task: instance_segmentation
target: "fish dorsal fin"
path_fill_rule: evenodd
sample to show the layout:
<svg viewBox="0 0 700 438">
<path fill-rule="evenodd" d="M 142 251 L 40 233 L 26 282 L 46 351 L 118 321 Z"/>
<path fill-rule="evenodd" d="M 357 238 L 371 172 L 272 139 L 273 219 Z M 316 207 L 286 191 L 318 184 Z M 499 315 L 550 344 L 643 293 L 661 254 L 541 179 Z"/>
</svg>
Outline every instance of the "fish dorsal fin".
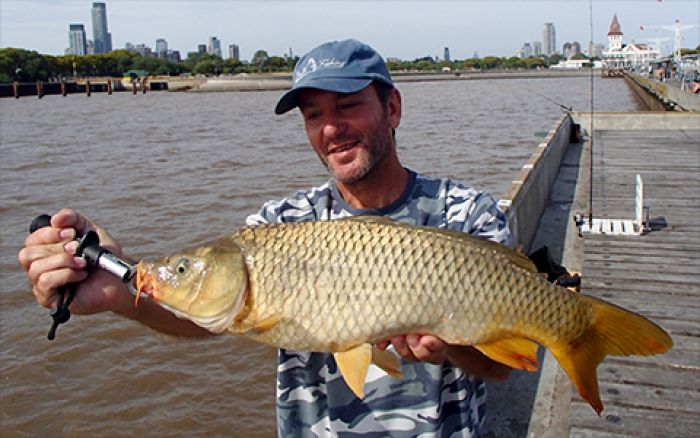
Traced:
<svg viewBox="0 0 700 438">
<path fill-rule="evenodd" d="M 474 345 L 477 349 L 493 360 L 506 365 L 512 368 L 530 371 L 536 371 L 538 366 L 538 361 L 537 357 L 538 345 L 534 342 L 524 338 L 506 338 L 482 344 Z"/>
<path fill-rule="evenodd" d="M 399 358 L 394 354 L 385 350 L 381 350 L 376 347 L 372 347 L 372 362 L 391 376 L 395 378 L 402 378 L 401 366 Z"/>
<path fill-rule="evenodd" d="M 348 386 L 359 399 L 363 399 L 364 395 L 364 386 L 368 368 L 372 360 L 372 346 L 369 344 L 364 344 L 346 351 L 334 353 L 335 360 L 342 376 Z"/>
</svg>

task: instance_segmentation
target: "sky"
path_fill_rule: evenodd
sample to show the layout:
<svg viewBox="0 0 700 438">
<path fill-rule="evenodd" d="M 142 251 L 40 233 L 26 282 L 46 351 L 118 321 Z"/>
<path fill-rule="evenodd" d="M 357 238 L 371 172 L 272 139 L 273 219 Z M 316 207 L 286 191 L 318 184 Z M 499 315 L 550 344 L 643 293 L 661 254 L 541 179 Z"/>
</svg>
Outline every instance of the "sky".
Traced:
<svg viewBox="0 0 700 438">
<path fill-rule="evenodd" d="M 107 6 L 108 28 L 112 35 L 113 48 L 123 48 L 127 42 L 154 47 L 157 38 L 167 39 L 169 49 L 179 50 L 183 58 L 199 44 L 206 44 L 210 35 L 221 39 L 222 51 L 227 58 L 229 44 L 238 44 L 242 59 L 251 59 L 256 50 L 266 50 L 270 56 L 288 54 L 291 47 L 294 56 L 300 56 L 320 43 L 352 37 L 370 44 L 384 56 L 408 60 L 429 56 L 442 58 L 444 47 L 449 47 L 451 59 L 466 59 L 474 56 L 512 56 L 526 42 L 541 41 L 545 21 L 555 25 L 557 50 L 561 53 L 564 42 L 578 41 L 585 50 L 591 37 L 590 2 L 586 0 L 492 0 L 410 1 L 382 0 L 313 0 L 307 1 L 285 0 L 104 0 Z M 662 54 L 673 50 L 673 31 L 657 29 L 652 26 L 672 26 L 677 19 L 684 25 L 696 25 L 683 31 L 682 47 L 695 48 L 700 42 L 700 0 L 592 0 L 593 41 L 607 45 L 607 33 L 614 14 L 618 16 L 625 43 L 642 42 L 655 45 L 657 37 L 661 38 Z M 16 47 L 53 55 L 62 55 L 68 45 L 68 24 L 84 23 L 88 39 L 92 39 L 91 0 L 0 0 L 0 47 Z"/>
</svg>

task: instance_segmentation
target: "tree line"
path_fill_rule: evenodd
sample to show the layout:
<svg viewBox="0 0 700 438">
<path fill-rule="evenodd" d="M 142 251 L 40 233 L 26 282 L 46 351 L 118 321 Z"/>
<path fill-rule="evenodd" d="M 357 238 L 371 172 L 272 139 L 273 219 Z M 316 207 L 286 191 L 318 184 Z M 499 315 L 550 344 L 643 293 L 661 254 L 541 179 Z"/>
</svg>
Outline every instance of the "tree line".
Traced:
<svg viewBox="0 0 700 438">
<path fill-rule="evenodd" d="M 189 53 L 186 60 L 176 63 L 158 57 L 146 56 L 123 49 L 97 55 L 70 55 L 54 56 L 17 48 L 1 48 L 0 53 L 0 82 L 33 82 L 37 80 L 48 81 L 56 81 L 70 78 L 103 76 L 120 77 L 129 70 L 144 70 L 150 75 L 164 75 L 175 76 L 185 74 L 217 75 L 228 74 L 272 72 L 291 72 L 298 58 L 285 58 L 277 56 L 269 56 L 265 50 L 258 50 L 249 64 L 233 59 L 224 60 L 214 55 L 194 53 Z M 549 67 L 564 58 L 559 55 L 548 57 L 534 57 L 523 59 L 516 57 L 498 57 L 492 56 L 450 61 L 438 61 L 431 57 L 418 58 L 412 61 L 388 60 L 387 65 L 391 71 L 415 71 L 424 72 L 448 70 L 452 71 L 537 69 Z M 684 50 L 684 53 L 697 53 L 697 50 Z M 577 58 L 587 58 L 580 53 Z"/>
</svg>

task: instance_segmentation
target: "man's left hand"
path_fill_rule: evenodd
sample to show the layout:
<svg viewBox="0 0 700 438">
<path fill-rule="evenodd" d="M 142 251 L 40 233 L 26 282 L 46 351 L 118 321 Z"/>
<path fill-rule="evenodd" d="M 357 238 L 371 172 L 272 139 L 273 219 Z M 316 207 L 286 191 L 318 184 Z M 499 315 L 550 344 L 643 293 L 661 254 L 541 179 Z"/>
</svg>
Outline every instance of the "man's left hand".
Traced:
<svg viewBox="0 0 700 438">
<path fill-rule="evenodd" d="M 378 348 L 384 350 L 392 343 L 396 352 L 404 359 L 408 361 L 418 361 L 427 362 L 435 364 L 441 364 L 447 360 L 448 344 L 439 338 L 431 335 L 408 334 L 394 337 L 377 343 Z"/>
</svg>

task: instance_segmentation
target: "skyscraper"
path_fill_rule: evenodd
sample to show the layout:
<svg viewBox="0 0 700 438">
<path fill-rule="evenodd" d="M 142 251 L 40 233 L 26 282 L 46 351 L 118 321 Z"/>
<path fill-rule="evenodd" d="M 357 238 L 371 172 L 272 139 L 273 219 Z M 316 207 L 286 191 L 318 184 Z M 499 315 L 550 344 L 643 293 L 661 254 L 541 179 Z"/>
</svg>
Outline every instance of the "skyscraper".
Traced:
<svg viewBox="0 0 700 438">
<path fill-rule="evenodd" d="M 222 58 L 221 43 L 219 39 L 215 36 L 210 36 L 209 39 L 207 50 L 209 54 Z"/>
<path fill-rule="evenodd" d="M 235 44 L 230 44 L 229 47 L 229 59 L 234 59 L 232 60 L 240 61 L 240 55 L 239 46 Z"/>
<path fill-rule="evenodd" d="M 538 57 L 542 55 L 542 45 L 541 41 L 534 41 L 532 42 L 533 56 Z"/>
<path fill-rule="evenodd" d="M 553 23 L 545 23 L 544 28 L 542 33 L 543 53 L 544 55 L 549 56 L 556 54 L 556 38 L 555 29 Z"/>
<path fill-rule="evenodd" d="M 112 49 L 112 43 L 111 34 L 108 32 L 106 10 L 106 5 L 102 2 L 94 2 L 92 5 L 92 20 L 93 40 L 96 54 L 110 52 Z"/>
<path fill-rule="evenodd" d="M 87 45 L 86 36 L 83 24 L 69 24 L 69 47 L 66 51 L 67 54 L 79 55 L 83 55 L 87 54 Z"/>
<path fill-rule="evenodd" d="M 445 47 L 443 57 L 444 61 L 451 61 L 450 56 L 450 54 L 449 47 Z"/>
<path fill-rule="evenodd" d="M 157 38 L 156 41 L 155 51 L 157 56 L 161 58 L 166 58 L 167 56 L 168 49 L 168 45 L 166 40 L 162 38 Z"/>
</svg>

